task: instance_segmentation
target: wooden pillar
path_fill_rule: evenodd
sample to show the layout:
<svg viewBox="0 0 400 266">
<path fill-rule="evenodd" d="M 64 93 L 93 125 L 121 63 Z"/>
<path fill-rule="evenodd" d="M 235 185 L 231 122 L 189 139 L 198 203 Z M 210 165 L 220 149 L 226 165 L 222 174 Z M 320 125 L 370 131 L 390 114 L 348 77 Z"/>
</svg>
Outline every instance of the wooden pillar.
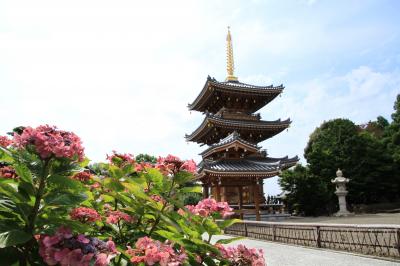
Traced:
<svg viewBox="0 0 400 266">
<path fill-rule="evenodd" d="M 243 214 L 243 188 L 242 186 L 238 186 L 239 200 L 239 207 L 240 215 L 240 219 L 243 219 L 244 215 Z"/>
<path fill-rule="evenodd" d="M 216 185 L 216 201 L 219 202 L 221 201 L 221 189 L 219 181 L 218 182 Z"/>
<path fill-rule="evenodd" d="M 226 193 L 226 187 L 221 187 L 221 201 L 225 201 L 224 202 L 226 201 L 226 196 L 225 191 Z"/>
<path fill-rule="evenodd" d="M 260 218 L 260 191 L 258 181 L 257 179 L 255 185 L 253 185 L 254 196 L 255 206 L 256 216 L 256 220 L 258 221 L 262 220 Z"/>
<path fill-rule="evenodd" d="M 208 186 L 204 184 L 203 187 L 203 197 L 204 199 L 209 197 L 209 187 Z"/>
</svg>

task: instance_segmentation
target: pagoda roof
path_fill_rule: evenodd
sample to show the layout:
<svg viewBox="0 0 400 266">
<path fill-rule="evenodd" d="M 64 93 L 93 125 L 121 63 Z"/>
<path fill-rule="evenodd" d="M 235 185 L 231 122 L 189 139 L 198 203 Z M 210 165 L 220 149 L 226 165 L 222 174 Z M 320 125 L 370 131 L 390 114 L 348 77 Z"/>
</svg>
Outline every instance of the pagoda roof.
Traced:
<svg viewBox="0 0 400 266">
<path fill-rule="evenodd" d="M 217 176 L 222 176 L 226 175 L 230 176 L 239 175 L 251 175 L 269 177 L 277 175 L 280 171 L 291 167 L 295 165 L 299 160 L 297 156 L 290 158 L 287 156 L 282 158 L 273 158 L 269 157 L 261 158 L 251 158 L 229 159 L 221 159 L 215 161 L 206 159 L 201 162 L 199 166 L 200 167 L 199 172 L 205 174 L 211 174 Z"/>
<path fill-rule="evenodd" d="M 210 146 L 210 147 L 199 154 L 203 156 L 203 158 L 206 157 L 219 150 L 228 148 L 234 145 L 237 147 L 239 146 L 245 148 L 254 152 L 257 152 L 262 148 L 257 145 L 253 143 L 247 141 L 241 138 L 240 137 L 239 133 L 235 130 L 234 132 L 230 134 L 219 142 Z"/>
<path fill-rule="evenodd" d="M 276 86 L 271 85 L 267 86 L 259 86 L 233 81 L 220 82 L 209 76 L 202 90 L 195 100 L 190 104 L 188 106 L 190 110 L 194 110 L 204 112 L 209 111 L 207 112 L 215 113 L 226 105 L 225 101 L 228 97 L 243 98 L 243 97 L 257 99 L 256 102 L 253 102 L 246 107 L 248 112 L 252 113 L 260 109 L 271 101 L 283 91 L 284 85 Z"/>
<path fill-rule="evenodd" d="M 219 142 L 223 138 L 227 137 L 230 133 L 236 130 L 240 135 L 243 140 L 252 143 L 257 143 L 273 136 L 288 128 L 291 122 L 289 119 L 281 121 L 280 119 L 274 121 L 252 120 L 243 120 L 225 119 L 219 116 L 207 113 L 205 118 L 200 126 L 191 134 L 186 136 L 186 140 L 210 145 Z"/>
</svg>

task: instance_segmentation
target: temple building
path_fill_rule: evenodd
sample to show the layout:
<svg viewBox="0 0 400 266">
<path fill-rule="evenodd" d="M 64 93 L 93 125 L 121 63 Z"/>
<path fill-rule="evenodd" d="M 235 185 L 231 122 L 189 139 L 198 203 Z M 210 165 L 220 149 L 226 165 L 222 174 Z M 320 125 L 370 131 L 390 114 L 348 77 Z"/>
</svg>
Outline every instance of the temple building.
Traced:
<svg viewBox="0 0 400 266">
<path fill-rule="evenodd" d="M 241 83 L 234 74 L 234 64 L 231 34 L 228 27 L 227 42 L 227 77 L 225 81 L 221 82 L 209 76 L 202 90 L 195 100 L 188 106 L 190 110 L 198 111 L 205 114 L 205 118 L 199 127 L 190 135 L 186 135 L 186 139 L 209 147 L 201 153 L 202 160 L 199 165 L 198 176 L 203 185 L 203 198 L 212 197 L 219 201 L 226 201 L 231 205 L 236 207 L 236 211 L 242 219 L 245 209 L 249 209 L 255 213 L 256 219 L 260 221 L 260 211 L 266 203 L 263 190 L 263 180 L 278 175 L 281 170 L 291 167 L 299 161 L 298 157 L 288 158 L 289 157 L 276 158 L 268 157 L 268 153 L 257 144 L 278 134 L 289 127 L 291 123 L 290 119 L 269 121 L 261 120 L 260 113 L 255 113 L 283 92 L 284 86 L 258 86 Z"/>
</svg>

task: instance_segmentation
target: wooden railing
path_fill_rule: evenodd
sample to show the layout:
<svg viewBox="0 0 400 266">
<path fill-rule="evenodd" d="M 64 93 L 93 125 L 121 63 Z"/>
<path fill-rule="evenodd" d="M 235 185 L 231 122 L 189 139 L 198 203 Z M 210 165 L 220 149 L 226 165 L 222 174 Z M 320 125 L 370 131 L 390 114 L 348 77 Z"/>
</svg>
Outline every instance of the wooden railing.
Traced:
<svg viewBox="0 0 400 266">
<path fill-rule="evenodd" d="M 225 234 L 244 236 L 252 238 L 313 247 L 332 249 L 377 256 L 390 257 L 400 259 L 400 225 L 360 225 L 338 224 L 320 224 L 298 223 L 264 222 L 250 221 L 242 221 L 244 222 L 235 224 L 225 229 Z"/>
</svg>

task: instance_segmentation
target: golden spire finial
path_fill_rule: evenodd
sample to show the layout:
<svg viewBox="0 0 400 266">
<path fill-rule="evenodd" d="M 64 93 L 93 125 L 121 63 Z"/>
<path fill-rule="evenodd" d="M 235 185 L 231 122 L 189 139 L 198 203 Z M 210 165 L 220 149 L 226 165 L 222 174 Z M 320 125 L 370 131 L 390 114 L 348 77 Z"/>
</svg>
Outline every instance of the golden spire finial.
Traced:
<svg viewBox="0 0 400 266">
<path fill-rule="evenodd" d="M 230 27 L 228 25 L 228 33 L 226 38 L 227 44 L 227 74 L 226 81 L 238 81 L 238 78 L 234 76 L 234 60 L 233 55 L 232 40 L 230 31 Z"/>
</svg>

